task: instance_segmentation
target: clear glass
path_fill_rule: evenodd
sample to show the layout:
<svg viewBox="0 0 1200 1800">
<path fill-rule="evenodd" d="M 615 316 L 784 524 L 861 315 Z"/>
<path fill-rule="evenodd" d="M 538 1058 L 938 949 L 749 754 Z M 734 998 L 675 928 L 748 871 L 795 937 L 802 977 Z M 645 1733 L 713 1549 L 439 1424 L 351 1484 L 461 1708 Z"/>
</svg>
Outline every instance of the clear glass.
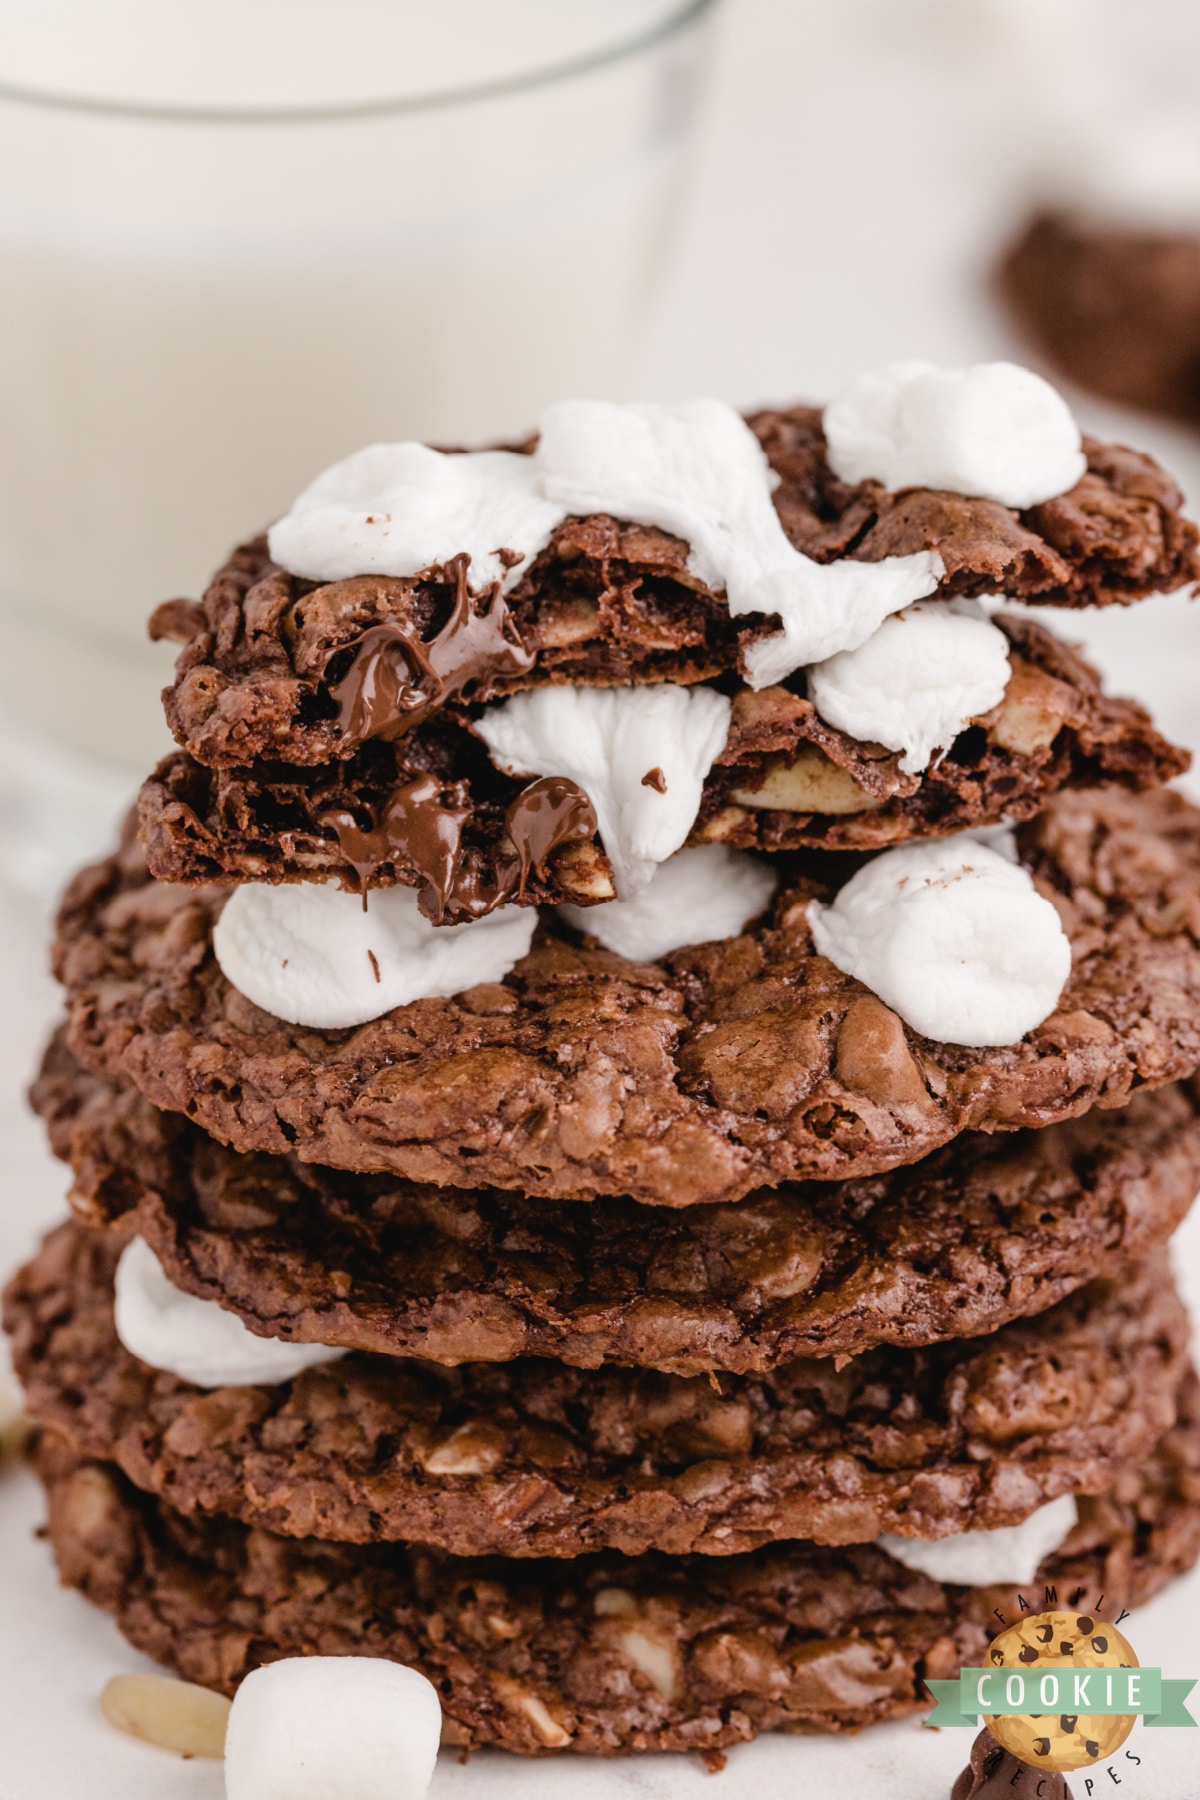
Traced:
<svg viewBox="0 0 1200 1800">
<path fill-rule="evenodd" d="M 545 402 L 564 393 L 617 395 L 671 219 L 702 66 L 708 0 L 658 10 L 650 28 L 556 66 L 544 50 L 523 74 L 508 60 L 490 86 L 475 55 L 471 88 L 324 106 L 220 107 L 0 92 L 0 726 L 135 776 L 167 745 L 157 697 L 170 661 L 145 642 L 144 618 L 159 599 L 198 591 L 229 545 L 273 518 L 321 467 L 369 440 L 412 436 L 450 443 L 525 432 Z M 495 0 L 457 0 L 455 29 L 472 8 L 494 14 Z M 523 0 L 505 0 L 504 17 L 519 24 Z"/>
</svg>

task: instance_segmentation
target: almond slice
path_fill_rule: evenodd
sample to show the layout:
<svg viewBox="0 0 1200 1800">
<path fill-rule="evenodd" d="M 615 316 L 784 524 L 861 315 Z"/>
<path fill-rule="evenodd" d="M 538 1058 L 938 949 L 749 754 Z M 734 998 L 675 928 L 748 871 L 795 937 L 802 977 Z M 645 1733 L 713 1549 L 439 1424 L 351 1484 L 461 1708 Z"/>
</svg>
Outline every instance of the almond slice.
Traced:
<svg viewBox="0 0 1200 1800">
<path fill-rule="evenodd" d="M 99 1704 L 105 1719 L 118 1730 L 173 1752 L 186 1759 L 199 1757 L 222 1760 L 231 1702 L 222 1695 L 195 1684 L 162 1675 L 126 1673 L 110 1678 L 101 1693 Z"/>
</svg>

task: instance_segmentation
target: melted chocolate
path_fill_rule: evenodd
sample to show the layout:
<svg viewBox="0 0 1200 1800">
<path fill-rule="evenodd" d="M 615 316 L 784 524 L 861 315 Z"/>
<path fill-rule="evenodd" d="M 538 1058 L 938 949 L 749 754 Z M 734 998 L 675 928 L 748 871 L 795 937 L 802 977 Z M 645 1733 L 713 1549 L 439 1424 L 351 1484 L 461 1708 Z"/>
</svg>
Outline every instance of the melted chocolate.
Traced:
<svg viewBox="0 0 1200 1800">
<path fill-rule="evenodd" d="M 986 1729 L 979 1733 L 971 1749 L 969 1766 L 961 1772 L 952 1789 L 951 1800 L 1073 1800 L 1071 1791 L 1062 1774 L 1037 1768 L 1023 1762 L 1002 1747 Z"/>
<path fill-rule="evenodd" d="M 596 815 L 589 797 L 574 781 L 563 777 L 546 777 L 535 781 L 523 790 L 510 805 L 506 814 L 506 830 L 517 852 L 520 868 L 518 894 L 523 897 L 531 870 L 540 878 L 545 878 L 549 858 L 555 850 L 569 843 L 591 841 L 598 828 Z"/>
<path fill-rule="evenodd" d="M 659 794 L 665 794 L 667 790 L 667 782 L 663 771 L 660 767 L 656 766 L 646 772 L 641 781 L 641 785 L 652 789 Z"/>
<path fill-rule="evenodd" d="M 495 584 L 485 596 L 473 596 L 467 582 L 469 558 L 462 554 L 448 561 L 443 573 L 455 583 L 451 616 L 431 640 L 422 640 L 411 623 L 393 620 L 369 627 L 357 640 L 332 652 L 328 662 L 348 648 L 354 650 L 350 667 L 329 689 L 339 708 L 339 724 L 344 742 L 355 747 L 371 737 L 393 742 L 421 723 L 449 698 L 471 688 L 475 697 L 485 700 L 498 679 L 527 673 L 536 658 L 524 645 L 503 597 Z"/>
<path fill-rule="evenodd" d="M 428 772 L 395 789 L 373 823 L 363 825 L 361 818 L 347 809 L 334 808 L 321 815 L 321 823 L 335 832 L 341 853 L 356 874 L 366 908 L 368 886 L 375 869 L 389 862 L 414 871 L 421 878 L 420 909 L 437 925 L 449 918 L 482 916 L 510 899 L 523 897 L 531 872 L 544 879 L 552 852 L 569 843 L 589 841 L 597 831 L 596 814 L 584 790 L 562 777 L 540 778 L 521 791 L 508 807 L 505 827 L 513 849 L 492 873 L 486 870 L 478 853 L 463 848 L 463 826 L 472 813 L 462 784 L 445 785 Z"/>
<path fill-rule="evenodd" d="M 421 906 L 439 924 L 454 892 L 459 871 L 462 830 L 471 813 L 470 805 L 445 801 L 443 784 L 432 774 L 424 774 L 394 790 L 374 822 L 365 828 L 349 810 L 336 809 L 322 815 L 321 823 L 334 829 L 343 858 L 354 868 L 366 907 L 368 882 L 376 868 L 390 861 L 412 868 L 422 878 Z"/>
</svg>

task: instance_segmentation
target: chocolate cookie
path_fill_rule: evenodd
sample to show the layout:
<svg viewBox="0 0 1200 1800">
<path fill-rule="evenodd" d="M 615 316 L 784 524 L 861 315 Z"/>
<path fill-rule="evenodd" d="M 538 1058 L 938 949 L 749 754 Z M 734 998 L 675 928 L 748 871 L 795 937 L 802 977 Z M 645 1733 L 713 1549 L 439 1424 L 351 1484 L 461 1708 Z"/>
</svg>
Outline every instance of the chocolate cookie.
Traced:
<svg viewBox="0 0 1200 1800">
<path fill-rule="evenodd" d="M 346 761 L 311 769 L 274 762 L 211 770 L 180 752 L 165 760 L 145 784 L 138 802 L 142 836 L 151 873 L 165 881 L 338 879 L 352 889 L 401 883 L 422 887 L 422 907 L 438 922 L 485 913 L 501 903 L 567 900 L 585 905 L 613 897 L 614 885 L 591 812 L 585 832 L 571 811 L 535 856 L 527 840 L 531 828 L 547 832 L 544 808 L 529 809 L 547 782 L 523 783 L 500 774 L 464 718 L 441 713 L 394 742 L 374 739 Z M 708 779 L 691 839 L 775 852 L 800 848 L 871 849 L 905 839 L 1032 817 L 1062 788 L 1115 784 L 1137 790 L 1161 784 L 1186 769 L 1189 759 L 1157 734 L 1140 706 L 1103 696 L 1095 671 L 1036 623 L 999 618 L 1010 641 L 1012 674 L 1003 702 L 962 732 L 948 751 L 919 776 L 902 773 L 899 756 L 859 742 L 820 720 L 810 700 L 783 688 L 735 693 L 729 739 Z"/>
<path fill-rule="evenodd" d="M 1007 251 L 997 273 L 998 289 L 1021 329 L 1055 368 L 1084 388 L 1126 404 L 1194 421 L 1200 419 L 1200 236 L 1124 228 L 1076 214 L 1054 211 L 1037 214 Z"/>
<path fill-rule="evenodd" d="M 572 1557 L 603 1549 L 732 1555 L 790 1537 L 832 1544 L 869 1541 L 884 1531 L 925 1538 L 1016 1523 L 1060 1493 L 1099 1493 L 1147 1453 L 1172 1423 L 1189 1330 L 1163 1252 L 989 1337 L 915 1351 L 870 1351 L 838 1368 L 832 1358 L 796 1360 L 760 1377 L 684 1377 L 621 1368 L 581 1371 L 534 1359 L 457 1367 L 356 1355 L 308 1370 L 288 1383 L 202 1390 L 140 1362 L 121 1346 L 112 1323 L 112 1273 L 120 1243 L 70 1224 L 58 1228 L 5 1291 L 5 1322 L 30 1415 L 66 1434 L 82 1453 L 117 1462 L 133 1481 L 189 1514 L 223 1513 L 283 1534 L 353 1542 L 405 1539 L 461 1555 Z"/>
<path fill-rule="evenodd" d="M 1017 1616 L 1017 1589 L 949 1587 L 907 1570 L 872 1545 L 832 1551 L 795 1543 L 744 1557 L 685 1559 L 596 1557 L 564 1563 L 464 1563 L 399 1546 L 346 1547 L 277 1537 L 225 1521 L 191 1521 L 134 1489 L 111 1466 L 77 1461 L 61 1440 L 45 1437 L 37 1461 L 50 1498 L 49 1536 L 62 1578 L 110 1613 L 131 1643 L 192 1680 L 230 1693 L 255 1665 L 296 1654 L 389 1656 L 421 1668 L 440 1690 L 446 1741 L 540 1754 L 557 1749 L 604 1755 L 646 1750 L 715 1750 L 768 1731 L 850 1730 L 930 1705 L 924 1682 L 981 1662 L 1000 1614 Z M 1181 1393 L 1181 1422 L 1108 1497 L 1081 1502 L 1079 1526 L 1043 1565 L 1029 1597 L 1104 1594 L 1107 1610 L 1139 1604 L 1194 1562 L 1200 1547 L 1200 1422 L 1194 1380 Z"/>
<path fill-rule="evenodd" d="M 153 1103 L 188 1115 L 206 1132 L 234 1146 L 440 1185 L 512 1187 L 553 1198 L 615 1194 L 672 1206 L 729 1200 L 790 1179 L 849 1178 L 917 1160 L 965 1130 L 1037 1127 L 1127 1100 L 1134 1088 L 1185 1078 L 1200 1065 L 1200 812 L 1170 790 L 1141 796 L 1065 794 L 1017 833 L 1022 859 L 1058 907 L 1073 947 L 1073 970 L 1055 1013 L 1017 1045 L 979 1051 L 921 1039 L 867 989 L 812 951 L 807 902 L 830 895 L 848 865 L 817 851 L 790 865 L 773 919 L 736 938 L 677 951 L 656 965 L 634 965 L 546 920 L 531 952 L 504 982 L 408 1005 L 359 1028 L 322 1031 L 292 1026 L 259 1010 L 226 982 L 211 952 L 211 927 L 227 891 L 153 884 L 135 843 L 73 881 L 61 911 L 55 966 L 68 992 L 70 1046 L 88 1068 L 136 1084 Z"/>
<path fill-rule="evenodd" d="M 411 580 L 368 576 L 322 585 L 291 577 L 271 562 L 262 537 L 236 550 L 199 603 L 172 600 L 153 615 L 151 633 L 183 641 L 175 683 L 164 695 L 168 721 L 180 745 L 203 764 L 244 766 L 258 757 L 312 765 L 351 755 L 367 737 L 404 732 L 448 704 L 485 699 L 536 682 L 697 681 L 736 671 L 746 646 L 772 628 L 768 620 L 731 620 L 725 601 L 688 571 L 688 545 L 658 530 L 597 516 L 567 520 L 507 599 L 472 602 L 463 560 Z M 1024 601 L 1077 605 L 1126 602 L 1185 584 L 1200 575 L 1196 528 L 1182 517 L 1180 490 L 1151 458 L 1085 439 L 1089 470 L 1072 491 L 1020 514 L 994 501 L 916 489 L 893 493 L 873 482 L 847 486 L 827 466 L 820 409 L 802 407 L 758 413 L 749 420 L 781 481 L 774 500 L 785 530 L 797 549 L 823 563 L 849 555 L 867 562 L 932 548 L 945 562 L 944 596 L 1003 593 Z"/>
<path fill-rule="evenodd" d="M 262 1335 L 452 1363 L 544 1356 L 587 1368 L 614 1361 L 692 1374 L 712 1369 L 759 1373 L 795 1356 L 850 1355 L 884 1342 L 911 1347 L 990 1332 L 1011 1319 L 1043 1311 L 1083 1282 L 1144 1256 L 1171 1235 L 1200 1185 L 1200 1088 L 1194 1084 L 1135 1094 L 1128 1106 L 1033 1132 L 963 1138 L 924 1161 L 880 1177 L 762 1192 L 743 1202 L 672 1211 L 612 1198 L 577 1207 L 489 1190 L 440 1189 L 227 1150 L 175 1114 L 160 1113 L 132 1089 L 82 1071 L 58 1035 L 31 1092 L 57 1153 L 73 1167 L 72 1206 L 84 1224 L 132 1226 L 151 1244 L 175 1286 L 227 1306 Z"/>
</svg>

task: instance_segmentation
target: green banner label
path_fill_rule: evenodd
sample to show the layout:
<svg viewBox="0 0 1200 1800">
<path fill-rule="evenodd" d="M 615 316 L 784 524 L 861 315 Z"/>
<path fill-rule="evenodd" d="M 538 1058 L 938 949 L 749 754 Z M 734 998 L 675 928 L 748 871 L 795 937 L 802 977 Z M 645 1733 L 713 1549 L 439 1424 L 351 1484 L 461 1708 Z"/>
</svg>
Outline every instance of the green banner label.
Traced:
<svg viewBox="0 0 1200 1800">
<path fill-rule="evenodd" d="M 1140 1716 L 1147 1726 L 1196 1726 L 1184 1703 L 1196 1681 L 1187 1679 L 1166 1679 L 1159 1668 L 1095 1667 L 1041 1664 L 1028 1670 L 1010 1667 L 964 1668 L 956 1681 L 928 1681 L 937 1705 L 926 1723 L 932 1727 L 977 1725 L 980 1715 L 1074 1714 L 1084 1716 Z"/>
</svg>

